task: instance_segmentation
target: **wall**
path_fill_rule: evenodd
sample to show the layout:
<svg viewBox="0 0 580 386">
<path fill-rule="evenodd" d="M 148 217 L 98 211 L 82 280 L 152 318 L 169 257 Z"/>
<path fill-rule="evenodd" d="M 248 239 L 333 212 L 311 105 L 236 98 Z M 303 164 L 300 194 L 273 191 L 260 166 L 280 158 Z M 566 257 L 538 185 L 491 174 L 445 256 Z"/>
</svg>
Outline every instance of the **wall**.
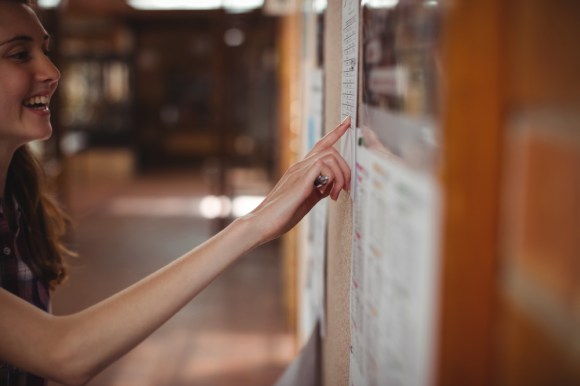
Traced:
<svg viewBox="0 0 580 386">
<path fill-rule="evenodd" d="M 578 181 L 580 117 L 577 38 L 580 34 L 576 20 L 579 11 L 577 2 L 514 1 L 507 4 L 498 0 L 440 2 L 443 11 L 440 60 L 442 84 L 440 92 L 441 166 L 435 172 L 442 189 L 443 222 L 441 230 L 440 291 L 437 325 L 436 373 L 428 383 L 434 385 L 578 385 L 580 357 L 577 277 L 580 257 L 577 233 L 580 216 L 578 209 Z M 329 205 L 325 284 L 326 295 L 322 361 L 323 386 L 349 385 L 351 249 L 353 204 L 345 194 Z M 325 131 L 332 130 L 340 121 L 341 38 L 342 2 L 329 0 L 325 15 L 324 64 L 324 111 Z"/>
</svg>

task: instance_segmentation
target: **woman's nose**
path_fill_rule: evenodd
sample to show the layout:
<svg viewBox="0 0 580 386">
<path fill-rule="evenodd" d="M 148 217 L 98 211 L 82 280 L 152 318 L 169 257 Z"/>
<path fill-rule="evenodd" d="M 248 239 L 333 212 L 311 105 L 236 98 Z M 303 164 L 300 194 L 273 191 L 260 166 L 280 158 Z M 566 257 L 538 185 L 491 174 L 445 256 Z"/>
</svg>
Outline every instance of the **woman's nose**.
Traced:
<svg viewBox="0 0 580 386">
<path fill-rule="evenodd" d="M 61 74 L 56 66 L 48 56 L 43 55 L 40 61 L 39 70 L 38 68 L 37 75 L 38 79 L 43 82 L 54 83 L 59 81 Z"/>
</svg>

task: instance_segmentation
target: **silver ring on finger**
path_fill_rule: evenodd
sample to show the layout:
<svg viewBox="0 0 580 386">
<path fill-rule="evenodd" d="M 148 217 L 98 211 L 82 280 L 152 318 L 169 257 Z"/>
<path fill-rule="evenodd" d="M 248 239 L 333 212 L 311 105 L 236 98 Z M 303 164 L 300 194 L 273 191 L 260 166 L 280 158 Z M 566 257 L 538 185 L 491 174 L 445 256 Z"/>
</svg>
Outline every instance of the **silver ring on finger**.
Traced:
<svg viewBox="0 0 580 386">
<path fill-rule="evenodd" d="M 329 176 L 324 175 L 320 174 L 314 181 L 314 187 L 318 189 L 326 185 L 330 179 Z"/>
</svg>

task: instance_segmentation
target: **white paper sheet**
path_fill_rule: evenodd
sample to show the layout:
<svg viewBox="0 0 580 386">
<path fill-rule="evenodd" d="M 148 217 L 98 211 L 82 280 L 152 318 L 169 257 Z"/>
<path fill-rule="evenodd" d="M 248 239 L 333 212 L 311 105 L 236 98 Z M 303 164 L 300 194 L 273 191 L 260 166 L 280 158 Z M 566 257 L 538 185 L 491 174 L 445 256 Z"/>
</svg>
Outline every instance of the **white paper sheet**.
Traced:
<svg viewBox="0 0 580 386">
<path fill-rule="evenodd" d="M 359 0 L 343 0 L 342 19 L 342 45 L 343 55 L 341 91 L 341 120 L 345 119 L 347 116 L 351 116 L 351 127 L 341 140 L 340 149 L 342 155 L 354 171 L 355 164 L 356 142 L 355 128 L 357 124 L 358 84 L 358 63 L 359 41 Z M 351 199 L 353 194 L 355 181 L 351 178 Z"/>
<path fill-rule="evenodd" d="M 411 170 L 395 159 L 388 158 L 361 147 L 357 152 L 357 189 L 354 207 L 353 238 L 353 259 L 351 289 L 351 340 L 350 386 L 380 385 L 427 386 L 432 384 L 432 372 L 437 312 L 439 216 L 439 189 L 431 176 Z"/>
</svg>

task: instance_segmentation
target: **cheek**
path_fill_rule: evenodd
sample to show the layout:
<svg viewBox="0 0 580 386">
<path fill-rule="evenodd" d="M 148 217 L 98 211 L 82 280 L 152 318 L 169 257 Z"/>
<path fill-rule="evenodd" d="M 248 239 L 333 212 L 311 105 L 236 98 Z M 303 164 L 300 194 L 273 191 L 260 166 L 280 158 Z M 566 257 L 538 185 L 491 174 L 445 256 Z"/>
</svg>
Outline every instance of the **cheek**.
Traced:
<svg viewBox="0 0 580 386">
<path fill-rule="evenodd" d="M 0 104 L 7 105 L 20 105 L 25 97 L 27 92 L 29 83 L 24 76 L 16 72 L 11 72 L 13 73 L 0 75 Z"/>
<path fill-rule="evenodd" d="M 11 98 L 7 95 L 6 90 L 3 84 L 0 84 L 0 121 L 6 122 L 10 119 L 11 115 L 14 115 L 14 102 L 11 102 Z"/>
</svg>

